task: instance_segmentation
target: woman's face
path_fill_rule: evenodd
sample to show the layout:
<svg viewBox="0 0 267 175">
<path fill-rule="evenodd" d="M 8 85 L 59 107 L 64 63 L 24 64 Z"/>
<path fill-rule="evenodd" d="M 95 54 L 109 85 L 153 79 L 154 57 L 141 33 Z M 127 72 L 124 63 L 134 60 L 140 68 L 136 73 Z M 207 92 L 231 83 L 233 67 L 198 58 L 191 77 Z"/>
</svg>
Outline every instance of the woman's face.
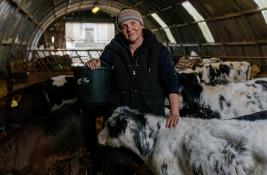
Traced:
<svg viewBox="0 0 267 175">
<path fill-rule="evenodd" d="M 121 32 L 126 40 L 130 43 L 136 43 L 134 42 L 138 41 L 143 38 L 142 31 L 144 27 L 143 26 L 139 21 L 135 20 L 126 20 L 128 21 L 124 21 L 121 25 L 120 28 Z"/>
</svg>

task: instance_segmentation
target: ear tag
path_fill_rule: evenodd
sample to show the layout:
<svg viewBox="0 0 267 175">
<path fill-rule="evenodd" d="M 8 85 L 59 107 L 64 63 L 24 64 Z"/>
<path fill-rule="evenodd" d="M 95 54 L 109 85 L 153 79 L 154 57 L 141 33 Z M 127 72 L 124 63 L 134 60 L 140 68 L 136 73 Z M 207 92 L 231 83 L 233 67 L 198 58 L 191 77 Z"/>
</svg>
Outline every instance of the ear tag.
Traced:
<svg viewBox="0 0 267 175">
<path fill-rule="evenodd" d="M 12 99 L 11 106 L 13 108 L 18 106 L 18 104 L 16 100 Z"/>
</svg>

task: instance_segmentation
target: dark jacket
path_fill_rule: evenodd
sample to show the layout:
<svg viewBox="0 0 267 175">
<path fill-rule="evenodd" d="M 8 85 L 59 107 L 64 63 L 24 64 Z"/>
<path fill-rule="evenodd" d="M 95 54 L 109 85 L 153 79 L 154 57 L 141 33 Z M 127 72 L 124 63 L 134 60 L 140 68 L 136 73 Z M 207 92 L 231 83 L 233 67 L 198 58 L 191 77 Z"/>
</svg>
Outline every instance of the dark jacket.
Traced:
<svg viewBox="0 0 267 175">
<path fill-rule="evenodd" d="M 116 35 L 109 45 L 107 45 L 100 59 L 104 62 L 112 66 L 112 77 L 111 81 L 109 102 L 108 104 L 112 110 L 118 106 L 125 105 L 143 112 L 147 112 L 162 115 L 164 114 L 164 99 L 166 94 L 173 93 L 178 93 L 178 86 L 175 77 L 175 72 L 173 67 L 168 49 L 159 42 L 157 40 L 155 36 L 149 30 L 144 30 L 144 40 L 141 46 L 135 52 L 134 56 L 132 56 L 126 41 L 120 33 Z"/>
</svg>

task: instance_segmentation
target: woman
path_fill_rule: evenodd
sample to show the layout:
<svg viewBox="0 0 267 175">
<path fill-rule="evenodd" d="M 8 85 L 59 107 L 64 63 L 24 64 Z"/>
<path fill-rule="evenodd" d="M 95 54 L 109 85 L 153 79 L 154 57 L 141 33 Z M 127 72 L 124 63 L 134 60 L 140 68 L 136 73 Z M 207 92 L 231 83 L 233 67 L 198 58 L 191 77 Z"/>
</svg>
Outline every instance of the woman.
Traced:
<svg viewBox="0 0 267 175">
<path fill-rule="evenodd" d="M 170 114 L 167 119 L 166 126 L 167 128 L 175 127 L 179 119 L 179 108 L 178 85 L 176 80 L 175 73 L 172 63 L 170 54 L 167 48 L 159 42 L 151 31 L 144 29 L 144 23 L 141 15 L 138 11 L 131 9 L 123 9 L 119 14 L 117 18 L 117 23 L 119 32 L 110 43 L 105 48 L 100 58 L 101 59 L 91 59 L 85 64 L 91 69 L 101 66 L 101 62 L 104 62 L 112 67 L 112 71 L 109 100 L 108 99 L 107 110 L 109 116 L 115 108 L 119 106 L 128 106 L 131 108 L 139 110 L 140 112 L 151 113 L 158 115 L 164 115 L 164 101 L 166 94 L 170 103 Z M 121 174 L 131 174 L 125 171 Z M 121 163 L 127 162 L 122 159 Z"/>
</svg>

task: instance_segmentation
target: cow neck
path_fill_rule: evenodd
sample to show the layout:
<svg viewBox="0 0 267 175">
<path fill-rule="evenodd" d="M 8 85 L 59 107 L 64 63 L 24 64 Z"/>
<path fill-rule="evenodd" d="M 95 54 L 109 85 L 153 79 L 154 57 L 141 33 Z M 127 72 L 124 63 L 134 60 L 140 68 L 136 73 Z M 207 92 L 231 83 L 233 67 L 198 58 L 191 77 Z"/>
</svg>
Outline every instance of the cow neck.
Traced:
<svg viewBox="0 0 267 175">
<path fill-rule="evenodd" d="M 141 142 L 137 142 L 136 145 L 140 155 L 145 161 L 148 161 L 153 158 L 153 154 L 154 148 L 158 138 L 159 132 L 165 127 L 166 119 L 163 117 L 161 117 L 149 116 L 147 122 L 148 122 L 144 127 L 144 128 L 135 133 L 135 137 L 140 137 L 139 139 L 143 140 Z M 157 122 L 150 122 L 150 120 L 154 120 Z M 149 131 L 151 132 L 146 132 Z"/>
</svg>

